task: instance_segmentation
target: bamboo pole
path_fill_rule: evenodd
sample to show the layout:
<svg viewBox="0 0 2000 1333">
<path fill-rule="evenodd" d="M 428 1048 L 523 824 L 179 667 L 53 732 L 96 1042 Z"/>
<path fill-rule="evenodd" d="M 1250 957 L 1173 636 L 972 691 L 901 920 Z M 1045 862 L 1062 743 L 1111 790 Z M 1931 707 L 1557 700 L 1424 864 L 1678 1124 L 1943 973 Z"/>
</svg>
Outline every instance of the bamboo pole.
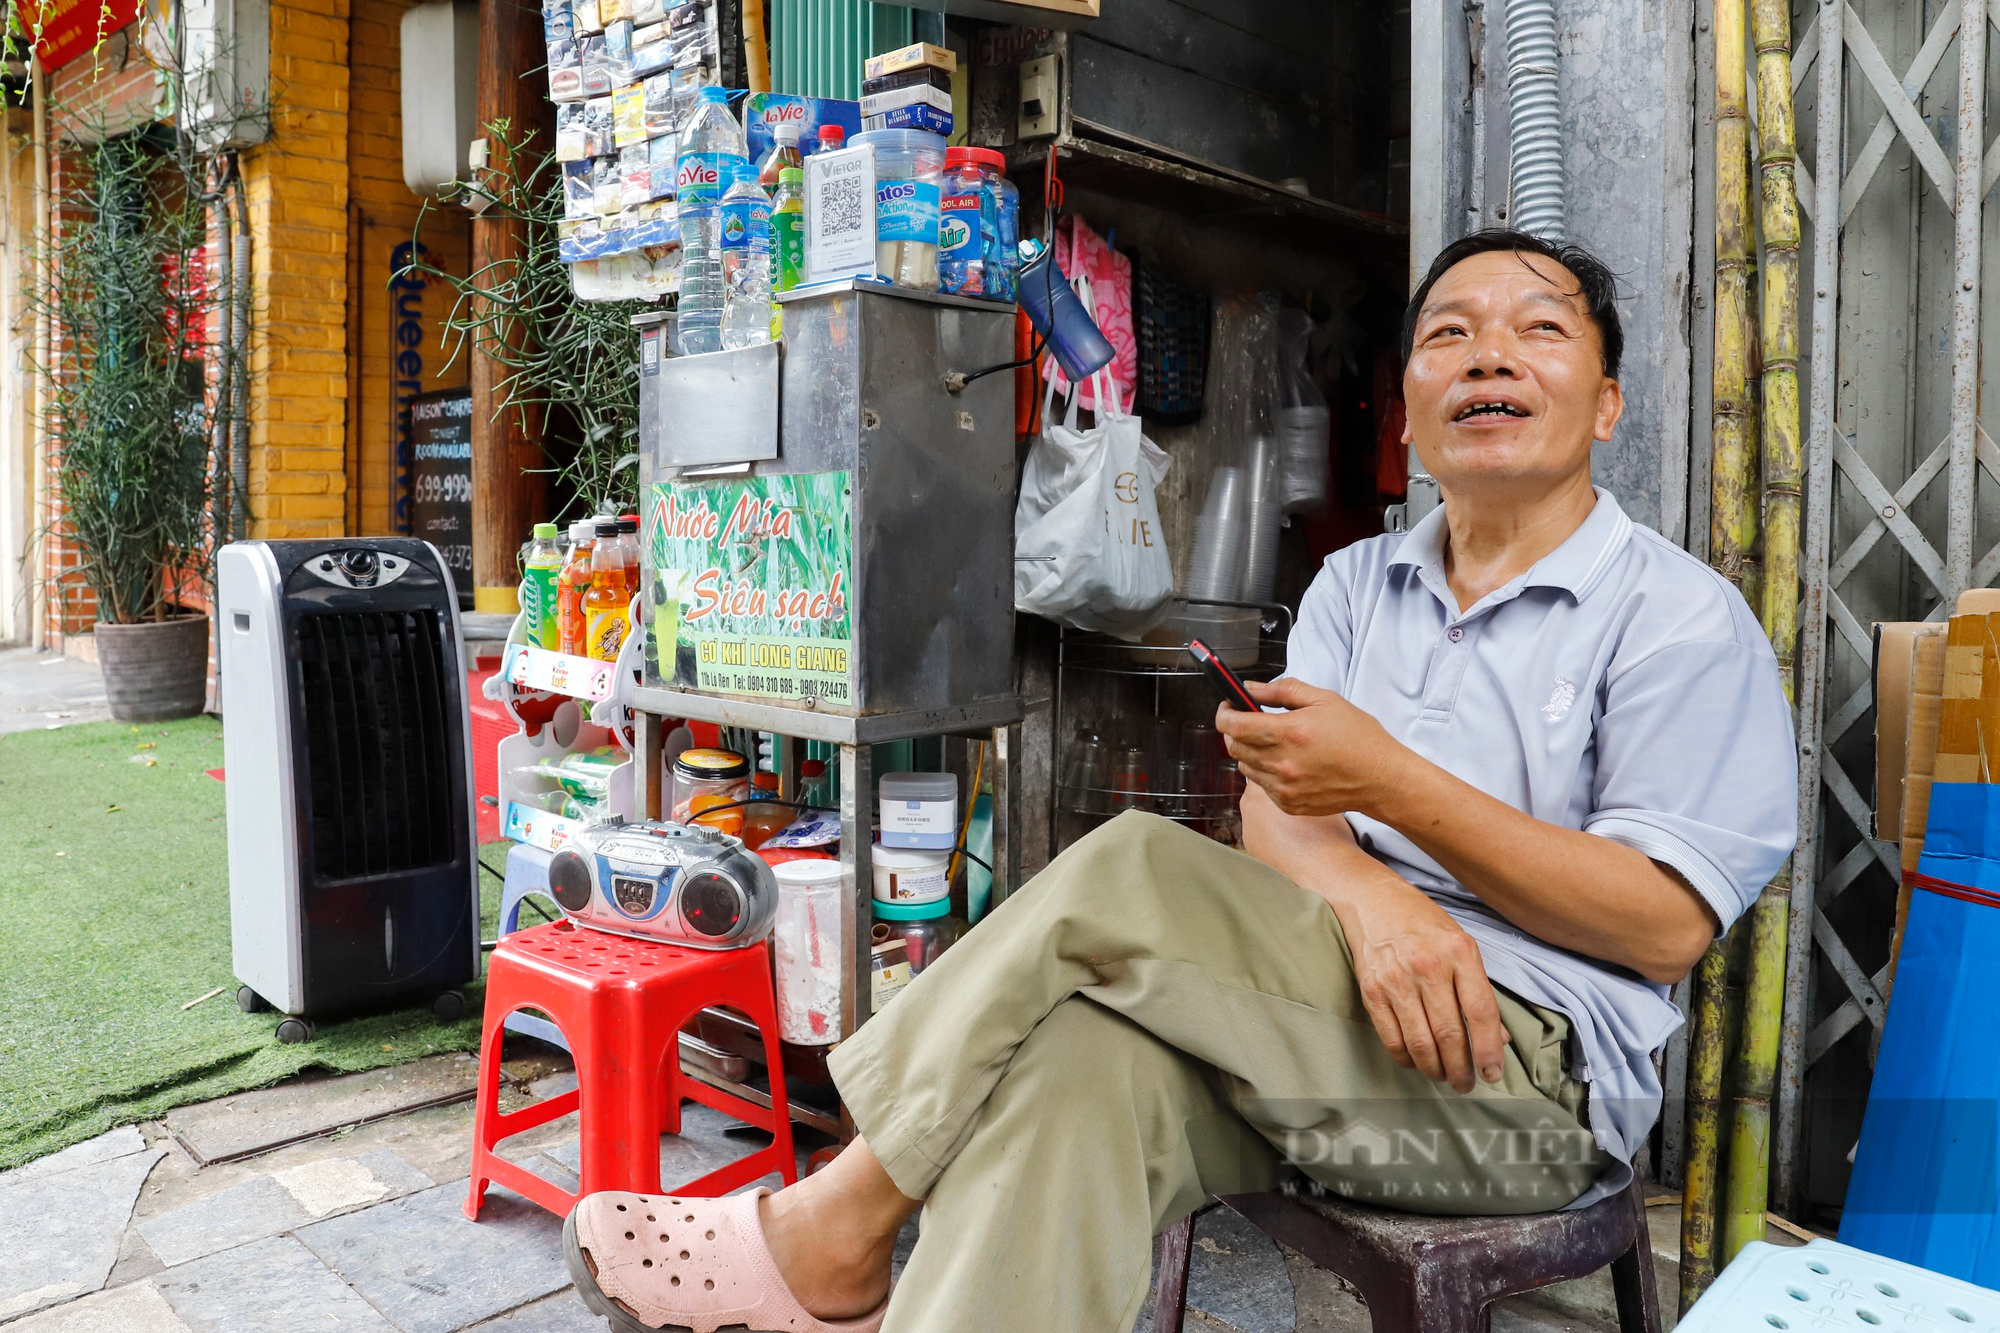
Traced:
<svg viewBox="0 0 2000 1333">
<path fill-rule="evenodd" d="M 1687 1089 L 1686 1136 L 1682 1216 L 1679 1309 L 1683 1316 L 1713 1280 L 1716 1272 L 1714 1203 L 1718 1190 L 1721 1086 L 1724 1030 L 1724 994 L 1727 960 L 1723 942 L 1711 943 L 1698 964 L 1694 976 Z"/>
<path fill-rule="evenodd" d="M 1750 274 L 1753 256 L 1744 0 L 1713 0 L 1716 53 L 1715 324 L 1713 366 L 1711 563 L 1740 590 L 1755 540 L 1758 515 L 1749 497 L 1755 457 L 1751 447 L 1750 342 Z"/>
<path fill-rule="evenodd" d="M 1761 421 L 1763 580 L 1761 618 L 1776 655 L 1787 698 L 1793 697 L 1797 624 L 1802 466 L 1801 417 L 1798 385 L 1800 228 L 1795 173 L 1796 141 L 1792 98 L 1789 12 L 1784 0 L 1751 0 L 1757 63 L 1763 248 L 1759 351 L 1762 383 Z"/>
<path fill-rule="evenodd" d="M 1762 502 L 1761 619 L 1776 656 L 1787 698 L 1793 697 L 1797 621 L 1802 465 L 1798 381 L 1800 229 L 1795 178 L 1796 138 L 1792 92 L 1788 0 L 1751 0 L 1752 37 L 1757 55 L 1758 135 L 1763 252 L 1759 330 Z M 1769 1190 L 1770 1112 L 1781 1029 L 1791 874 L 1789 861 L 1767 887 L 1752 910 L 1743 992 L 1743 1015 L 1731 1071 L 1733 1096 L 1721 1221 L 1720 1265 L 1725 1265 L 1750 1241 L 1763 1239 Z"/>
<path fill-rule="evenodd" d="M 1755 496 L 1754 404 L 1750 388 L 1751 342 L 1750 272 L 1753 257 L 1747 74 L 1747 36 L 1744 0 L 1712 0 L 1715 47 L 1715 327 L 1714 332 L 1710 560 L 1716 569 L 1747 595 L 1759 592 L 1753 553 L 1759 524 Z M 1717 1272 L 1716 1227 L 1721 1180 L 1721 1107 L 1724 1046 L 1729 1028 L 1724 1013 L 1727 959 L 1721 941 L 1708 948 L 1694 974 L 1688 1073 L 1679 1305 L 1684 1313 L 1707 1287 Z"/>
</svg>

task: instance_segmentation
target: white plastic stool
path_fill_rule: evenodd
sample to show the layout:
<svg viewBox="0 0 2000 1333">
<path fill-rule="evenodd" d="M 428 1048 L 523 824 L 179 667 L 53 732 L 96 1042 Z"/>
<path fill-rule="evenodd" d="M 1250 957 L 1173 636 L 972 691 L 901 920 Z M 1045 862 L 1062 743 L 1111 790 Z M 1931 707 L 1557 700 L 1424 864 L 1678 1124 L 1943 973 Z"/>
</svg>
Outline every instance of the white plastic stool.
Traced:
<svg viewBox="0 0 2000 1333">
<path fill-rule="evenodd" d="M 521 929 L 520 917 L 522 904 L 531 895 L 543 898 L 553 906 L 554 901 L 549 882 L 549 869 L 554 853 L 526 843 L 516 842 L 508 852 L 498 924 L 498 935 L 505 936 Z M 505 1019 L 505 1028 L 568 1050 L 570 1046 L 554 1023 L 517 1011 Z"/>
<path fill-rule="evenodd" d="M 1972 1333 L 2000 1333 L 2000 1293 L 1825 1239 L 1817 1239 L 1801 1247 L 1780 1247 L 1761 1242 L 1750 1242 L 1677 1325 L 1677 1333 L 1763 1333 L 1768 1330 L 1919 1328 Z"/>
</svg>

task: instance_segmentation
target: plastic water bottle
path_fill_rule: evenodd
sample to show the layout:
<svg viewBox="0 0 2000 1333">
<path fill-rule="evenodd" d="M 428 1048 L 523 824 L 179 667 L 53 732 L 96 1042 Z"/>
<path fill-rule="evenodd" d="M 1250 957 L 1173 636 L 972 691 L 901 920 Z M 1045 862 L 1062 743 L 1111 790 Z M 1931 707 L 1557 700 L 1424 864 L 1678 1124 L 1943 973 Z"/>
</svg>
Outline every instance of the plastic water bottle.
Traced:
<svg viewBox="0 0 2000 1333">
<path fill-rule="evenodd" d="M 557 543 L 560 528 L 554 523 L 538 523 L 533 526 L 533 541 L 526 558 L 520 599 L 523 613 L 523 630 L 526 640 L 532 645 L 551 650 L 559 650 L 560 639 L 557 621 L 557 579 L 563 561 Z"/>
<path fill-rule="evenodd" d="M 997 283 L 989 285 L 988 294 L 1007 300 L 1017 300 L 1020 263 L 1019 247 L 1019 190 L 1004 176 L 1004 158 L 1001 168 L 995 170 L 991 186 L 995 194 L 996 220 L 998 229 L 997 252 L 989 262 L 997 271 Z"/>
<path fill-rule="evenodd" d="M 770 341 L 771 305 L 771 250 L 770 201 L 763 191 L 756 176 L 746 168 L 737 177 L 721 204 L 721 248 L 724 295 L 720 344 L 726 349 L 737 349 Z"/>
<path fill-rule="evenodd" d="M 795 288 L 804 278 L 803 173 L 801 168 L 789 167 L 781 170 L 778 188 L 771 202 L 771 281 L 773 296 L 770 335 L 772 342 L 783 337 L 783 307 L 774 299 L 777 295 Z"/>
<path fill-rule="evenodd" d="M 689 355 L 720 350 L 724 294 L 720 250 L 720 201 L 738 175 L 751 175 L 743 133 L 727 104 L 727 90 L 712 86 L 702 88 L 681 139 L 676 176 L 676 195 L 683 256 L 682 280 L 677 323 L 680 354 Z"/>
</svg>

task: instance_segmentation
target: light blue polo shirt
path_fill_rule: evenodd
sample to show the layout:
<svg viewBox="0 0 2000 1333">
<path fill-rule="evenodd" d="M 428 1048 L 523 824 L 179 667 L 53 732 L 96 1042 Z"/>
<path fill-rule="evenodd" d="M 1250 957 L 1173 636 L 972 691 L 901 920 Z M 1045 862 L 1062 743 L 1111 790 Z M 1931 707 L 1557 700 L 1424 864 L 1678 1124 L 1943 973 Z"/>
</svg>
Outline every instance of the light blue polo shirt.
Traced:
<svg viewBox="0 0 2000 1333">
<path fill-rule="evenodd" d="M 1445 511 L 1437 508 L 1408 533 L 1364 540 L 1329 556 L 1304 598 L 1288 650 L 1289 676 L 1339 693 L 1374 716 L 1401 742 L 1475 787 L 1541 820 L 1625 843 L 1682 875 L 1726 927 L 1749 907 L 1795 846 L 1796 764 L 1791 717 L 1769 643 L 1741 596 L 1713 570 L 1624 514 L 1610 493 L 1598 487 L 1596 507 L 1573 535 L 1524 573 L 1460 614 L 1444 570 Z M 1597 1144 L 1624 1164 L 1644 1142 L 1658 1114 L 1663 1090 L 1651 1059 L 1682 1020 L 1664 985 L 1541 941 L 1504 920 L 1403 835 L 1377 820 L 1348 815 L 1361 845 L 1443 906 L 1477 941 L 1491 981 L 1566 1016 L 1572 1025 L 1571 1073 L 1590 1084 L 1589 1119 Z M 1604 1177 L 1573 1208 L 1624 1187 L 1630 1167 Z"/>
</svg>

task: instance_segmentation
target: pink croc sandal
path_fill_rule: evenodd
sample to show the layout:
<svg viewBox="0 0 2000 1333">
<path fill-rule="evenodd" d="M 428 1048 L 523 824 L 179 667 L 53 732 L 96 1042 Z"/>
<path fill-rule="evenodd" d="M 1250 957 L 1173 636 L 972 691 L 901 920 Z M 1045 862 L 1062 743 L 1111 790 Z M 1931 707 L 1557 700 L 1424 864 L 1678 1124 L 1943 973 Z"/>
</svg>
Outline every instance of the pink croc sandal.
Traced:
<svg viewBox="0 0 2000 1333">
<path fill-rule="evenodd" d="M 682 1198 L 602 1191 L 582 1199 L 564 1225 L 567 1264 L 584 1303 L 620 1333 L 655 1333 L 663 1328 L 708 1333 L 721 1329 L 747 1329 L 762 1333 L 877 1333 L 888 1302 L 867 1316 L 841 1321 L 820 1320 L 803 1309 L 784 1281 L 770 1255 L 761 1230 L 758 1202 L 768 1188 L 720 1198 Z"/>
</svg>

